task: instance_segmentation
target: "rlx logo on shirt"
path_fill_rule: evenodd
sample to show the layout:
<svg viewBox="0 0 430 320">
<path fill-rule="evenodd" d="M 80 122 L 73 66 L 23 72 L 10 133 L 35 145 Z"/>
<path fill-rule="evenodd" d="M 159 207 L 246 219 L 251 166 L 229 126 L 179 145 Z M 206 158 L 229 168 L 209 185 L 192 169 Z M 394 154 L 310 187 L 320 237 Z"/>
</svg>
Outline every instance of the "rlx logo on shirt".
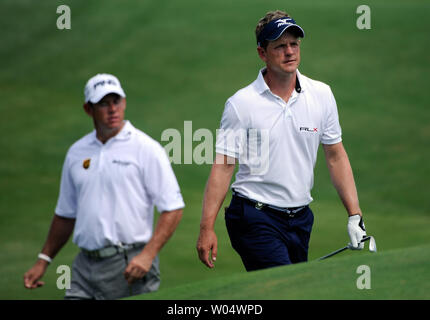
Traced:
<svg viewBox="0 0 430 320">
<path fill-rule="evenodd" d="M 300 132 L 303 131 L 314 133 L 318 133 L 318 129 L 317 128 L 301 127 L 299 129 Z"/>
</svg>

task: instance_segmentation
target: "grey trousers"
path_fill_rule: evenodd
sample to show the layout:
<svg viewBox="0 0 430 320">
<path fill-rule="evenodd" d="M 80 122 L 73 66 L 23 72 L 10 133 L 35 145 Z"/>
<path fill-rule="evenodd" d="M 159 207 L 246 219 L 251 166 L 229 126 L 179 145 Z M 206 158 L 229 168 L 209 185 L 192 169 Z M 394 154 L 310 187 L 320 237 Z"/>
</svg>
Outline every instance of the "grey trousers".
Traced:
<svg viewBox="0 0 430 320">
<path fill-rule="evenodd" d="M 81 251 L 74 260 L 72 268 L 71 284 L 71 288 L 66 290 L 64 299 L 69 300 L 85 299 L 108 300 L 116 299 L 155 291 L 159 288 L 160 280 L 159 262 L 158 255 L 154 260 L 151 269 L 142 279 L 138 280 L 131 285 L 128 284 L 123 274 L 127 266 L 126 258 L 124 253 L 119 253 L 109 258 L 101 259 L 90 258 Z M 130 249 L 127 253 L 128 262 L 141 251 L 143 247 Z"/>
</svg>

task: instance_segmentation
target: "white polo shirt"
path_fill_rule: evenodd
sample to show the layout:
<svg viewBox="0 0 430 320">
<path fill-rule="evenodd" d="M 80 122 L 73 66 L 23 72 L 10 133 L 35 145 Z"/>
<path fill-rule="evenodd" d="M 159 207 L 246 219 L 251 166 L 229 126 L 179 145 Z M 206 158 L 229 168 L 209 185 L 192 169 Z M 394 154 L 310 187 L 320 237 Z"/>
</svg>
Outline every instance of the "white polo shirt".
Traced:
<svg viewBox="0 0 430 320">
<path fill-rule="evenodd" d="M 317 156 L 317 151 L 320 143 L 327 144 L 335 144 L 341 141 L 341 128 L 339 122 L 336 102 L 329 86 L 321 82 L 313 80 L 297 72 L 300 88 L 296 88 L 287 102 L 271 92 L 263 77 L 264 68 L 259 71 L 257 79 L 246 87 L 240 90 L 227 100 L 221 122 L 220 129 L 217 136 L 216 152 L 222 154 L 239 159 L 239 169 L 232 187 L 241 194 L 258 201 L 280 207 L 296 207 L 309 204 L 313 199 L 310 192 L 313 186 L 313 172 Z"/>
<path fill-rule="evenodd" d="M 127 120 L 120 133 L 103 144 L 97 139 L 95 130 L 82 138 L 72 145 L 68 151 L 63 168 L 59 196 L 55 212 L 59 216 L 70 218 L 76 218 L 73 241 L 78 247 L 90 250 L 94 250 L 121 242 L 126 244 L 149 241 L 153 231 L 153 210 L 155 205 L 159 212 L 168 211 L 183 208 L 184 204 L 176 178 L 164 149 L 160 144 L 141 131 L 133 127 Z"/>
</svg>

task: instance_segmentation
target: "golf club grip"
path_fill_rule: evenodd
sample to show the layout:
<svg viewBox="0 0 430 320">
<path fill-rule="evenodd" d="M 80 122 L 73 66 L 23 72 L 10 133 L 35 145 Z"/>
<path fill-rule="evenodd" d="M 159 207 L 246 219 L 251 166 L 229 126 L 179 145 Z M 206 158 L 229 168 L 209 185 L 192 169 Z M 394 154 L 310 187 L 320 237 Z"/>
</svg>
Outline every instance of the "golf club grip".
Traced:
<svg viewBox="0 0 430 320">
<path fill-rule="evenodd" d="M 362 243 L 370 239 L 372 237 L 370 236 L 366 236 L 359 242 Z"/>
</svg>

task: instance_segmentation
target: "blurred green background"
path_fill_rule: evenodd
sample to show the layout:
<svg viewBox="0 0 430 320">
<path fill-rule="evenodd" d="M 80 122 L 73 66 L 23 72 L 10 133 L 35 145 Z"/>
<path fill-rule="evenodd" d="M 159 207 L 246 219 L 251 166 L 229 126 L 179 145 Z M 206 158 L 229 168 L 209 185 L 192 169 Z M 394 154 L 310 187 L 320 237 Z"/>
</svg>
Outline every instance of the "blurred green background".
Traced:
<svg viewBox="0 0 430 320">
<path fill-rule="evenodd" d="M 79 249 L 70 241 L 55 259 L 44 278 L 46 286 L 34 291 L 24 290 L 22 276 L 35 261 L 45 239 L 57 200 L 61 168 L 67 150 L 71 144 L 92 129 L 92 123 L 83 111 L 83 88 L 88 78 L 97 73 L 108 72 L 118 76 L 127 94 L 127 117 L 136 126 L 160 142 L 163 130 L 174 127 L 183 133 L 184 121 L 192 121 L 193 129 L 207 128 L 214 132 L 218 127 L 226 99 L 256 78 L 258 69 L 263 66 L 257 55 L 254 32 L 257 21 L 268 11 L 278 9 L 288 11 L 305 30 L 307 36 L 302 42 L 301 73 L 330 85 L 337 100 L 345 145 L 352 163 L 368 233 L 376 236 L 379 251 L 429 244 L 430 205 L 427 182 L 430 175 L 430 114 L 428 100 L 430 0 L 399 1 L 368 0 L 366 4 L 371 8 L 371 30 L 359 30 L 356 26 L 358 1 L 331 0 L 327 1 L 189 0 L 180 1 L 96 0 L 53 1 L 1 0 L 0 5 L 0 126 L 3 131 L 0 140 L 0 299 L 62 299 L 64 291 L 56 288 L 56 266 L 70 264 Z M 172 165 L 181 187 L 186 206 L 181 224 L 161 254 L 162 290 L 197 281 L 244 273 L 240 259 L 230 246 L 221 212 L 216 226 L 219 242 L 218 257 L 215 270 L 208 270 L 198 261 L 195 245 L 198 234 L 203 192 L 211 165 Z M 314 259 L 345 245 L 348 240 L 346 229 L 346 213 L 331 183 L 322 152 L 320 153 L 315 172 L 314 201 L 311 206 L 315 214 L 314 230 L 311 238 L 309 260 Z M 71 8 L 71 30 L 58 30 L 56 9 L 62 3 Z"/>
</svg>

